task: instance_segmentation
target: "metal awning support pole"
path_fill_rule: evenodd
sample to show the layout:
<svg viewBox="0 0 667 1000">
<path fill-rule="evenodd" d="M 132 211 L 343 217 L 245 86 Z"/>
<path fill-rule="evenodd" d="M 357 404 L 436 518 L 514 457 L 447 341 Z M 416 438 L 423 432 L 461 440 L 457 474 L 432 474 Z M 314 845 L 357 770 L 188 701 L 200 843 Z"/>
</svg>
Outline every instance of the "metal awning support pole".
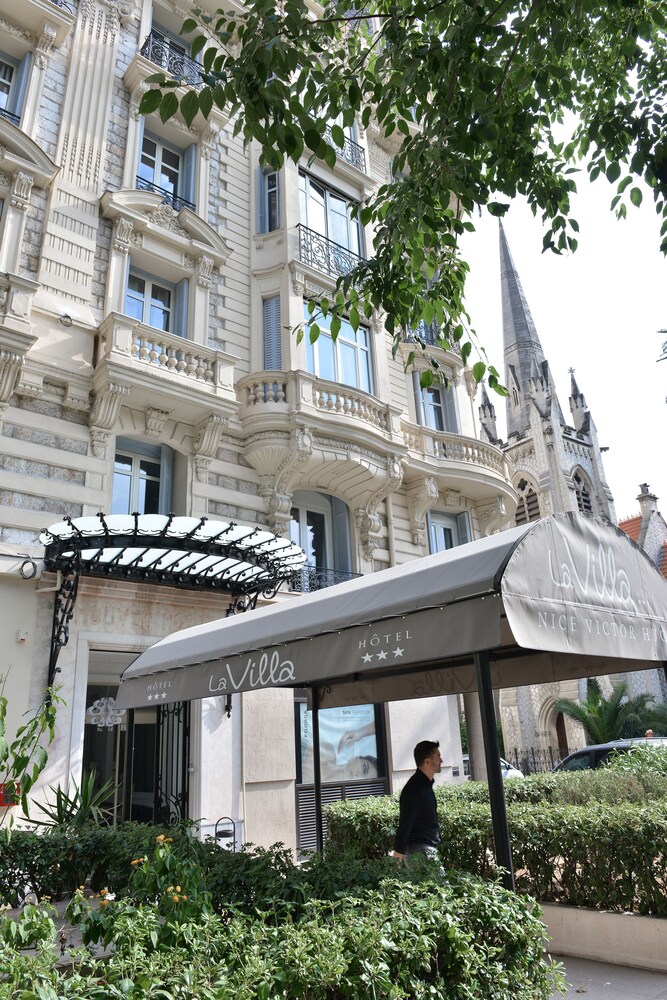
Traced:
<svg viewBox="0 0 667 1000">
<path fill-rule="evenodd" d="M 496 719 L 490 673 L 488 652 L 484 651 L 474 654 L 477 688 L 480 707 L 494 839 L 496 862 L 504 871 L 502 881 L 505 888 L 515 891 L 510 843 L 496 726 Z"/>
<path fill-rule="evenodd" d="M 319 692 L 316 685 L 311 685 L 313 748 L 314 778 L 315 817 L 316 837 L 316 849 L 318 853 L 322 853 L 323 847 L 323 828 L 321 774 L 320 745 L 319 718 Z"/>
</svg>

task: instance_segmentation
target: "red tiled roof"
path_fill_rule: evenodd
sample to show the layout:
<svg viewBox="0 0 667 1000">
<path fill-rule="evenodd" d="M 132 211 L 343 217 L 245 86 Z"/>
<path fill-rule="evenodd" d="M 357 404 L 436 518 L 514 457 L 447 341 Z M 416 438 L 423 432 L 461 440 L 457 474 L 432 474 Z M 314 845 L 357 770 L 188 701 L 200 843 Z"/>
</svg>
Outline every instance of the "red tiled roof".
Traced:
<svg viewBox="0 0 667 1000">
<path fill-rule="evenodd" d="M 658 563 L 658 568 L 664 577 L 667 578 L 667 542 L 663 542 L 662 549 Z"/>
<path fill-rule="evenodd" d="M 622 529 L 633 541 L 638 542 L 642 517 L 643 516 L 639 515 L 619 522 L 618 527 Z"/>
</svg>

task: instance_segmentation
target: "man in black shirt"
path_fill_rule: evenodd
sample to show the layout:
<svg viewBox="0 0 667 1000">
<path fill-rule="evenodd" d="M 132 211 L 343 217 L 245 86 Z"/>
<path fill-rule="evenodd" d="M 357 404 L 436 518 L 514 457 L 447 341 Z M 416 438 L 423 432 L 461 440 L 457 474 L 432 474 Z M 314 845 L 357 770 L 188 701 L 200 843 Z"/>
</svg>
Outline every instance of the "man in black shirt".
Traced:
<svg viewBox="0 0 667 1000">
<path fill-rule="evenodd" d="M 438 859 L 437 849 L 440 839 L 435 796 L 433 790 L 434 775 L 441 772 L 442 760 L 438 742 L 423 740 L 414 747 L 414 756 L 417 769 L 403 788 L 400 797 L 400 816 L 392 856 L 406 862 L 407 855 L 420 854 L 433 859 Z"/>
</svg>

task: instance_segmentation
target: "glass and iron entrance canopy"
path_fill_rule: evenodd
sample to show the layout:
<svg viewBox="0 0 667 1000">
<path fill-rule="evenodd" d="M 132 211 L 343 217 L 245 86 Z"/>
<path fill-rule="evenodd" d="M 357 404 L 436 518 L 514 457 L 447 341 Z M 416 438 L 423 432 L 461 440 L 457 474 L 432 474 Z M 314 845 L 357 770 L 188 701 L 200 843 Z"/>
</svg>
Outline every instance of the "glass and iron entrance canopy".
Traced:
<svg viewBox="0 0 667 1000">
<path fill-rule="evenodd" d="M 110 515 L 100 513 L 94 516 L 71 519 L 52 525 L 39 536 L 45 547 L 45 565 L 48 570 L 131 580 L 196 589 L 219 589 L 237 596 L 276 587 L 305 564 L 305 554 L 296 544 L 267 531 L 231 522 L 181 516 L 144 514 Z"/>
</svg>

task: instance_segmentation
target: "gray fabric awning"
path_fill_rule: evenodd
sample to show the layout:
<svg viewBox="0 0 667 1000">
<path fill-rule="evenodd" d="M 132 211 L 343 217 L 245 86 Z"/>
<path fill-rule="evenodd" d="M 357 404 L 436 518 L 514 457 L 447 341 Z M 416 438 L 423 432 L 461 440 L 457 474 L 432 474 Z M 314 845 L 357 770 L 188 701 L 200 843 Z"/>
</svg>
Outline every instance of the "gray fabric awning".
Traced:
<svg viewBox="0 0 667 1000">
<path fill-rule="evenodd" d="M 621 530 L 597 518 L 564 513 L 308 595 L 287 599 L 246 616 L 220 620 L 175 633 L 146 650 L 124 671 L 116 703 L 123 708 L 282 686 L 318 686 L 321 706 L 402 699 L 475 690 L 474 653 L 488 650 L 494 687 L 510 686 L 656 666 L 667 659 L 667 583 L 647 557 Z"/>
</svg>

